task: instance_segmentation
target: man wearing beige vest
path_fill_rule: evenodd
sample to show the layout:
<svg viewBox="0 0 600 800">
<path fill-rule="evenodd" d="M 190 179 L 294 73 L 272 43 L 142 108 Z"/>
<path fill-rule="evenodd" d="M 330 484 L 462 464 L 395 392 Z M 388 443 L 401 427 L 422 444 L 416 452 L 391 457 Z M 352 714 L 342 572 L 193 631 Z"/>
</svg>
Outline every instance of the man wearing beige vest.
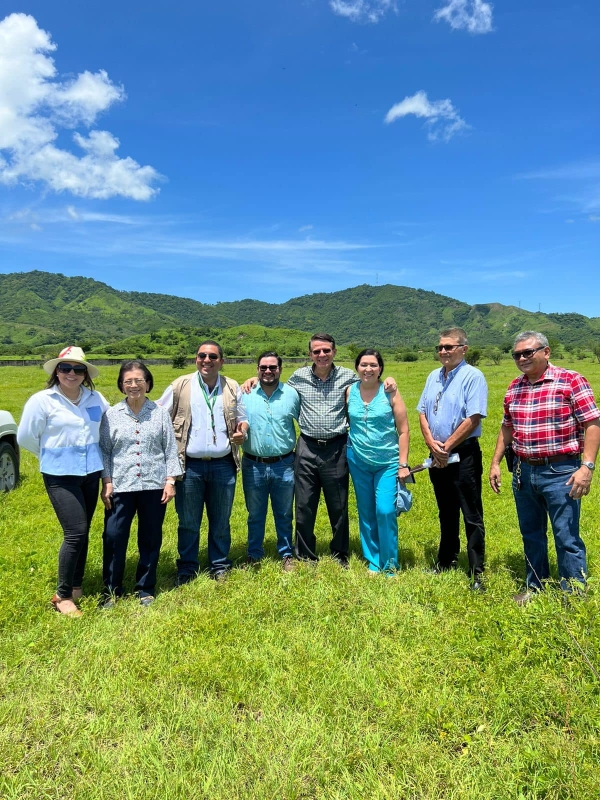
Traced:
<svg viewBox="0 0 600 800">
<path fill-rule="evenodd" d="M 196 359 L 197 372 L 178 378 L 168 387 L 158 402 L 170 412 L 179 454 L 185 474 L 178 484 L 174 503 L 179 519 L 178 536 L 177 584 L 182 585 L 193 579 L 199 570 L 199 533 L 205 505 L 208 519 L 208 557 L 211 576 L 218 580 L 224 578 L 231 566 L 229 554 L 231 540 L 230 518 L 234 497 L 237 472 L 240 463 L 238 449 L 247 437 L 248 424 L 246 411 L 239 386 L 234 380 L 218 375 L 224 363 L 222 347 L 214 341 L 204 341 L 198 347 Z"/>
</svg>

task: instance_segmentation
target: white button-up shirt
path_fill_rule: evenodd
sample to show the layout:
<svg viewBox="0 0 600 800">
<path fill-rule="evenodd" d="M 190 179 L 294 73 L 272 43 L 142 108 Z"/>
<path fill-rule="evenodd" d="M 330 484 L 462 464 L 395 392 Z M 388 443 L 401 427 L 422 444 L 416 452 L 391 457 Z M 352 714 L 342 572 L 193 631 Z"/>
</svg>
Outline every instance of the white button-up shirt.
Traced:
<svg viewBox="0 0 600 800">
<path fill-rule="evenodd" d="M 18 444 L 39 457 L 41 473 L 53 475 L 69 475 L 84 476 L 103 469 L 103 464 L 99 444 L 99 432 L 102 415 L 109 408 L 109 404 L 99 392 L 82 387 L 82 396 L 78 406 L 72 403 L 55 386 L 32 395 L 24 407 L 17 435 Z"/>
</svg>

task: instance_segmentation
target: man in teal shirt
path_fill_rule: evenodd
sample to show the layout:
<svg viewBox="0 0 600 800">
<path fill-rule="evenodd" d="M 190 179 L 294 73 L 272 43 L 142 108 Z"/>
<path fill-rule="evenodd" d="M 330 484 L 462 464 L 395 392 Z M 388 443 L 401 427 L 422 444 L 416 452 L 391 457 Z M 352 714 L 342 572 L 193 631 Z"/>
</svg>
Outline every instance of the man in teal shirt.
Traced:
<svg viewBox="0 0 600 800">
<path fill-rule="evenodd" d="M 268 502 L 270 497 L 277 536 L 277 547 L 285 571 L 291 571 L 294 567 L 292 537 L 294 482 L 294 451 L 296 440 L 294 421 L 299 419 L 300 399 L 296 390 L 280 381 L 282 360 L 277 353 L 269 351 L 259 355 L 257 364 L 258 382 L 245 399 L 249 425 L 248 438 L 244 445 L 242 464 L 242 479 L 248 516 L 248 543 L 247 564 L 257 564 L 264 555 L 263 543 Z"/>
</svg>

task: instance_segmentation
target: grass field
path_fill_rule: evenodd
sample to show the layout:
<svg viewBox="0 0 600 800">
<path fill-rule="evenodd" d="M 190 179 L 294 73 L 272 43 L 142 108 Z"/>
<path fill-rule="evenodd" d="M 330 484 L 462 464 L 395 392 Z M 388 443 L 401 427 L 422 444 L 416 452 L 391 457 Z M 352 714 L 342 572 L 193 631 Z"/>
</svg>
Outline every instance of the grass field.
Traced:
<svg viewBox="0 0 600 800">
<path fill-rule="evenodd" d="M 275 559 L 274 530 L 268 523 L 266 564 L 257 572 L 234 570 L 226 582 L 217 584 L 204 575 L 183 589 L 173 589 L 176 530 L 174 507 L 168 509 L 155 604 L 146 610 L 128 598 L 111 611 L 100 611 L 102 514 L 98 508 L 93 526 L 81 620 L 70 620 L 48 610 L 55 587 L 57 551 L 62 538 L 32 455 L 23 453 L 21 487 L 0 499 L 0 766 L 0 799 L 65 800 L 296 798 L 499 798 L 596 798 L 600 796 L 600 624 L 600 495 L 596 478 L 591 495 L 583 501 L 583 535 L 589 550 L 589 596 L 563 603 L 560 592 L 552 589 L 521 610 L 510 599 L 524 579 L 522 548 L 507 475 L 500 498 L 484 487 L 487 536 L 487 593 L 471 594 L 464 569 L 439 576 L 428 574 L 438 543 L 437 514 L 427 474 L 418 475 L 413 510 L 400 519 L 402 573 L 395 579 L 369 579 L 360 552 L 356 514 L 351 501 L 351 569 L 343 572 L 329 557 L 285 575 Z M 411 463 L 426 457 L 414 409 L 431 362 L 389 365 L 409 408 L 412 436 Z M 1 368 L 0 405 L 19 417 L 25 399 L 44 384 L 40 368 Z M 483 367 L 490 386 L 490 405 L 482 442 L 487 470 L 499 424 L 503 392 L 516 370 L 508 361 L 497 367 Z M 245 557 L 245 510 L 239 481 L 232 521 L 234 560 Z M 116 368 L 104 368 L 97 385 L 110 402 L 117 401 Z M 600 389 L 600 365 L 560 362 L 584 372 L 598 393 Z M 156 367 L 154 398 L 179 373 L 167 367 Z M 328 553 L 328 524 L 321 508 L 317 527 L 320 552 Z M 232 366 L 224 372 L 237 380 L 248 376 L 248 367 Z M 132 548 L 125 585 L 132 588 L 135 554 Z M 206 564 L 206 536 L 203 528 L 201 558 Z"/>
</svg>

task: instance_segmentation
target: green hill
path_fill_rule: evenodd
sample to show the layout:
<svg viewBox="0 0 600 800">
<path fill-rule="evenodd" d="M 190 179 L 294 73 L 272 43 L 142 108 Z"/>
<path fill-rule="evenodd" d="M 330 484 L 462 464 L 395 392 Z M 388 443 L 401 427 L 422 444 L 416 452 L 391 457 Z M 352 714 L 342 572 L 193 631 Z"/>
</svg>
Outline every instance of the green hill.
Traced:
<svg viewBox="0 0 600 800">
<path fill-rule="evenodd" d="M 377 287 L 363 285 L 338 292 L 305 295 L 280 304 L 271 304 L 249 299 L 212 305 L 170 295 L 118 291 L 103 283 L 87 278 L 34 271 L 0 275 L 0 352 L 15 354 L 75 341 L 97 351 L 103 347 L 113 352 L 137 347 L 155 352 L 170 352 L 187 346 L 187 340 L 210 332 L 223 338 L 225 329 L 251 325 L 277 330 L 277 341 L 287 341 L 291 351 L 298 346 L 293 332 L 301 332 L 304 341 L 307 332 L 325 330 L 333 333 L 340 344 L 367 344 L 390 348 L 409 347 L 429 348 L 435 343 L 439 329 L 449 325 L 459 325 L 465 328 L 473 345 L 502 345 L 522 329 L 540 330 L 565 345 L 586 346 L 600 341 L 600 318 L 588 318 L 578 314 L 541 314 L 495 303 L 472 305 L 433 292 L 392 285 Z M 265 335 L 255 330 L 251 333 L 239 331 L 231 336 L 261 341 Z"/>
</svg>

